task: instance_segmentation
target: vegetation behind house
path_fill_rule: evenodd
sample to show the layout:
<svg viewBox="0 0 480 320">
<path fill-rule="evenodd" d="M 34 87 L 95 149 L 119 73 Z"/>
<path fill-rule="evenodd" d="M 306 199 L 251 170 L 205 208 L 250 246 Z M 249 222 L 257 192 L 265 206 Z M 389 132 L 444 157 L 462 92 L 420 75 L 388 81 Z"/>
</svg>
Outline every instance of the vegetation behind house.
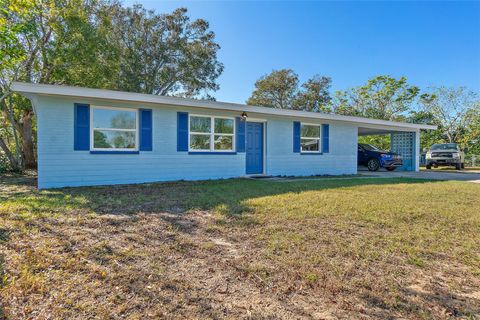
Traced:
<svg viewBox="0 0 480 320">
<path fill-rule="evenodd" d="M 0 159 L 0 170 L 20 171 L 36 167 L 36 126 L 34 114 L 29 100 L 11 92 L 10 86 L 13 81 L 68 85 L 197 98 L 214 99 L 214 92 L 220 88 L 217 81 L 224 68 L 217 55 L 220 45 L 215 38 L 215 34 L 204 19 L 191 20 L 186 9 L 180 8 L 170 13 L 156 13 L 137 5 L 126 7 L 115 1 L 90 1 L 76 0 L 62 1 L 2 0 L 0 4 Z M 329 92 L 333 78 L 317 74 L 300 85 L 297 73 L 289 69 L 282 69 L 263 76 L 255 83 L 255 87 L 247 103 L 271 107 L 343 114 L 390 120 L 438 124 L 439 131 L 422 132 L 422 149 L 436 142 L 457 142 L 470 149 L 472 154 L 480 154 L 480 107 L 478 95 L 465 88 L 433 88 L 425 90 L 408 83 L 405 77 L 395 78 L 384 74 L 368 79 L 367 84 L 333 93 Z M 369 141 L 385 148 L 386 139 L 373 137 Z"/>
</svg>

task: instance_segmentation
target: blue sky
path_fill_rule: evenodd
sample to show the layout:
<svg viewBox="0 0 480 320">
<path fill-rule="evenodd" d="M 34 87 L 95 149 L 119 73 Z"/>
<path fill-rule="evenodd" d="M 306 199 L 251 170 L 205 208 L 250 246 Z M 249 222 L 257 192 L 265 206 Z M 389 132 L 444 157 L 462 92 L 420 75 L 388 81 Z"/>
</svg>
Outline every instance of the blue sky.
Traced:
<svg viewBox="0 0 480 320">
<path fill-rule="evenodd" d="M 396 77 L 406 76 L 411 84 L 424 88 L 431 86 L 465 86 L 480 92 L 480 2 L 298 2 L 208 1 L 145 1 L 124 1 L 125 6 L 137 2 L 149 9 L 154 9 L 158 12 L 170 12 L 178 7 L 188 7 L 190 17 L 206 19 L 215 33 L 217 42 L 221 45 L 219 59 L 225 66 L 224 74 L 219 78 L 220 90 L 213 94 L 220 101 L 243 103 L 249 96 L 257 79 L 275 69 L 290 68 L 296 71 L 302 82 L 315 74 L 330 76 L 333 81 L 332 91 L 364 84 L 368 78 L 381 74 L 388 74 Z"/>
</svg>

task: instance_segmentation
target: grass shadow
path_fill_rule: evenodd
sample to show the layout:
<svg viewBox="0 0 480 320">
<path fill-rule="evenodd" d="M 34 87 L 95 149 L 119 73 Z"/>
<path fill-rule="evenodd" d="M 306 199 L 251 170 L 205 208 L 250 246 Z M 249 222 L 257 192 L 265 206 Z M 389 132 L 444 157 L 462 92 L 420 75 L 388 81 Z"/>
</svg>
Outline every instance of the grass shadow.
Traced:
<svg viewBox="0 0 480 320">
<path fill-rule="evenodd" d="M 128 185 L 120 185 L 68 188 L 45 190 L 38 191 L 35 187 L 36 181 L 34 175 L 25 177 L 5 177 L 0 179 L 0 184 L 5 191 L 0 192 L 0 199 L 8 208 L 9 202 L 19 214 L 19 218 L 42 217 L 57 214 L 61 214 L 66 210 L 77 210 L 98 215 L 124 215 L 129 216 L 138 214 L 165 213 L 174 214 L 165 216 L 165 220 L 180 230 L 191 231 L 193 226 L 183 226 L 181 221 L 175 215 L 195 211 L 214 211 L 244 225 L 254 223 L 251 218 L 244 214 L 252 211 L 247 201 L 255 198 L 285 194 L 353 187 L 363 185 L 372 186 L 372 192 L 377 188 L 383 188 L 393 184 L 418 184 L 434 182 L 422 179 L 398 178 L 368 178 L 356 177 L 348 179 L 344 178 L 312 179 L 281 181 L 256 180 L 248 179 L 235 179 L 196 181 L 185 181 Z"/>
<path fill-rule="evenodd" d="M 251 211 L 246 202 L 251 199 L 269 196 L 274 196 L 289 193 L 298 193 L 310 191 L 316 191 L 365 185 L 379 186 L 383 185 L 407 183 L 411 184 L 426 183 L 432 181 L 409 179 L 405 178 L 389 179 L 353 178 L 355 179 L 326 179 L 280 182 L 243 179 L 234 179 L 211 181 L 157 183 L 151 184 L 114 186 L 83 188 L 71 188 L 59 190 L 55 197 L 75 199 L 80 196 L 86 199 L 90 208 L 98 214 L 134 214 L 138 212 L 149 213 L 163 211 L 174 213 L 180 213 L 195 210 L 215 210 L 227 215 L 240 215 Z"/>
<path fill-rule="evenodd" d="M 431 304 L 442 306 L 445 310 L 446 315 L 454 318 L 471 319 L 476 319 L 480 311 L 475 307 L 480 305 L 480 300 L 472 297 L 463 297 L 452 292 L 452 290 L 436 286 L 438 287 L 433 288 L 427 292 L 421 292 L 411 289 L 403 289 L 405 297 L 415 301 L 419 298 Z M 421 306 L 417 306 L 417 309 L 421 310 Z"/>
<path fill-rule="evenodd" d="M 0 192 L 0 201 L 13 201 L 21 206 L 26 210 L 33 212 L 43 211 L 56 212 L 58 208 L 88 209 L 97 214 L 131 215 L 137 213 L 153 213 L 161 211 L 178 214 L 194 210 L 218 210 L 222 213 L 230 215 L 237 215 L 250 211 L 244 201 L 255 198 L 290 193 L 353 187 L 362 185 L 381 186 L 396 184 L 416 184 L 437 182 L 433 180 L 402 178 L 367 178 L 357 177 L 349 179 L 344 178 L 312 179 L 281 181 L 241 179 L 165 182 L 129 185 L 119 185 L 67 188 L 44 190 L 39 191 L 35 189 L 36 182 L 34 177 L 11 178 L 0 178 L 0 186 L 10 186 L 12 190 L 18 190 L 17 186 L 24 187 L 20 191 Z"/>
</svg>

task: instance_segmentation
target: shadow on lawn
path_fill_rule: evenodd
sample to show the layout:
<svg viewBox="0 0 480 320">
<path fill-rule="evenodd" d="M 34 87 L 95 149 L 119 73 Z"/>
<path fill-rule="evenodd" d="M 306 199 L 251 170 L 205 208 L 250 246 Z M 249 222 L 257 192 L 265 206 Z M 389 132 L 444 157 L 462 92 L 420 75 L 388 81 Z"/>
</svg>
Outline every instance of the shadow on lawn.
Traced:
<svg viewBox="0 0 480 320">
<path fill-rule="evenodd" d="M 479 315 L 480 310 L 476 309 L 479 304 L 480 306 L 480 301 L 472 297 L 461 296 L 452 292 L 452 290 L 434 284 L 428 292 L 421 292 L 417 290 L 401 288 L 405 296 L 412 300 L 420 298 L 432 304 L 441 306 L 445 308 L 445 314 L 453 318 L 474 319 Z M 411 301 L 409 305 L 416 305 Z M 416 307 L 420 310 L 420 305 Z M 407 310 L 408 311 L 415 311 L 413 310 Z"/>
<path fill-rule="evenodd" d="M 405 183 L 412 184 L 436 182 L 422 179 L 396 178 L 388 179 L 363 178 L 341 179 L 294 180 L 278 182 L 265 180 L 235 179 L 200 181 L 193 182 L 185 181 L 128 185 L 121 185 L 69 188 L 55 189 L 38 191 L 35 187 L 36 177 L 11 178 L 5 177 L 0 179 L 0 186 L 4 191 L 0 191 L 0 201 L 6 201 L 10 200 L 25 210 L 35 213 L 53 213 L 68 209 L 88 210 L 96 214 L 131 215 L 139 213 L 167 213 L 178 214 L 194 210 L 215 210 L 223 214 L 237 216 L 250 211 L 246 201 L 254 198 L 291 193 L 349 187 L 363 185 L 370 185 L 374 186 Z"/>
</svg>

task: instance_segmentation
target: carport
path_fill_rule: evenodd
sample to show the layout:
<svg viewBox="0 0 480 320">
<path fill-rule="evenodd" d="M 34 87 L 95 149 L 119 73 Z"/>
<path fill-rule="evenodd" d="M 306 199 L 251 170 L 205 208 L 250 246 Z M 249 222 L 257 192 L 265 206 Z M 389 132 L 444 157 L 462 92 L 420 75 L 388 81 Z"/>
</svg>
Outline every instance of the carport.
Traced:
<svg viewBox="0 0 480 320">
<path fill-rule="evenodd" d="M 437 126 L 419 124 L 401 123 L 396 123 L 392 126 L 390 121 L 389 125 L 376 124 L 370 124 L 367 126 L 358 126 L 358 136 L 379 135 L 390 135 L 390 150 L 401 155 L 403 160 L 403 166 L 397 169 L 404 171 L 419 171 L 420 159 L 420 130 L 424 129 L 429 130 L 435 130 Z"/>
</svg>

